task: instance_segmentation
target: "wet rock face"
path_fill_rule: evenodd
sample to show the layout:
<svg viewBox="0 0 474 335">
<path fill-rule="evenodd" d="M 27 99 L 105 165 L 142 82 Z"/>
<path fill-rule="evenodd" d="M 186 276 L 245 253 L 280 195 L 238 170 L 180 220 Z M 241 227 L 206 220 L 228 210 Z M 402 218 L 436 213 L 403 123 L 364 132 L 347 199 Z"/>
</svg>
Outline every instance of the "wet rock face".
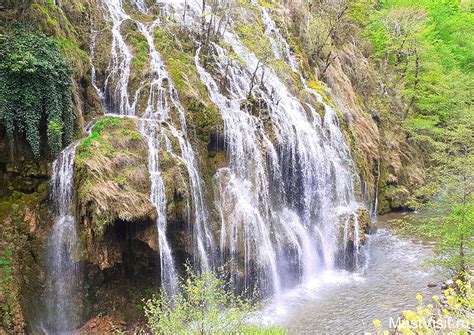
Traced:
<svg viewBox="0 0 474 335">
<path fill-rule="evenodd" d="M 371 217 L 369 211 L 365 208 L 359 208 L 356 213 L 350 217 L 342 218 L 340 228 L 340 243 L 339 241 L 340 248 L 337 253 L 336 258 L 336 265 L 341 268 L 344 268 L 348 270 L 352 270 L 364 263 L 365 253 L 361 252 L 361 248 L 366 244 L 366 236 L 370 231 Z"/>
<path fill-rule="evenodd" d="M 0 267 L 0 333 L 4 332 L 17 334 L 26 332 L 36 312 L 36 306 L 29 302 L 38 301 L 45 275 L 42 271 L 43 259 L 43 244 L 47 237 L 48 230 L 47 209 L 49 165 L 46 160 L 35 161 L 26 141 L 18 137 L 14 147 L 7 137 L 4 129 L 0 126 L 0 259 L 2 263 Z"/>
<path fill-rule="evenodd" d="M 160 265 L 156 226 L 153 222 L 125 222 L 121 221 L 107 227 L 102 242 L 97 244 L 99 249 L 93 251 L 100 259 L 91 256 L 84 264 L 86 295 L 86 301 L 84 305 L 85 313 L 85 319 L 93 317 L 104 313 L 111 317 L 129 322 L 139 318 L 141 311 L 137 309 L 137 305 L 142 305 L 144 298 L 159 291 Z"/>
<path fill-rule="evenodd" d="M 37 192 L 39 188 L 41 192 L 44 191 L 44 186 L 48 181 L 50 172 L 47 160 L 35 160 L 31 151 L 26 141 L 18 137 L 14 142 L 8 139 L 4 127 L 0 125 L 0 199 L 10 197 L 14 191 L 26 194 L 31 194 Z"/>
</svg>

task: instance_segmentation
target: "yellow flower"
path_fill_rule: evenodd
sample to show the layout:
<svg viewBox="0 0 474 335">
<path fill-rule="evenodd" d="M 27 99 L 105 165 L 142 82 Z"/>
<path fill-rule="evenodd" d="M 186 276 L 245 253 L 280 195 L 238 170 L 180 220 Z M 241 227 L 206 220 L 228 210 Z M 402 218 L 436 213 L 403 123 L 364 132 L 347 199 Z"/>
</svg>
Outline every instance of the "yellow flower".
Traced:
<svg viewBox="0 0 474 335">
<path fill-rule="evenodd" d="M 442 310 L 443 314 L 448 315 L 449 315 L 449 311 L 446 309 L 444 309 Z"/>
<path fill-rule="evenodd" d="M 383 335 L 389 335 L 389 331 L 383 331 Z"/>
<path fill-rule="evenodd" d="M 457 279 L 456 282 L 457 286 L 460 287 L 464 284 L 463 283 L 460 279 Z"/>
<path fill-rule="evenodd" d="M 433 309 L 433 305 L 431 304 L 429 304 L 427 305 L 428 309 Z"/>
<path fill-rule="evenodd" d="M 416 294 L 416 298 L 418 301 L 422 301 L 423 297 L 422 295 L 418 294 L 417 296 Z"/>
<path fill-rule="evenodd" d="M 373 321 L 374 326 L 376 327 L 380 327 L 381 325 L 381 321 L 377 319 Z"/>
<path fill-rule="evenodd" d="M 403 313 L 407 320 L 410 320 L 414 319 L 415 315 L 413 312 L 414 311 L 409 310 L 404 311 Z"/>
<path fill-rule="evenodd" d="M 439 296 L 435 295 L 432 297 L 432 299 L 433 301 L 438 302 L 439 300 Z"/>
</svg>

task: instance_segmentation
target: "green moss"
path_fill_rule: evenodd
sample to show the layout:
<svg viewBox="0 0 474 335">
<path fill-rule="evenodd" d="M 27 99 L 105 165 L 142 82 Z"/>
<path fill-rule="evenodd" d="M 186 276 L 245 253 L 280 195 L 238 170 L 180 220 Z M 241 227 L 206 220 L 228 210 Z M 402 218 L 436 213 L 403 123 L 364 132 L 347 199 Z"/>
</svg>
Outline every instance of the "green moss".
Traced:
<svg viewBox="0 0 474 335">
<path fill-rule="evenodd" d="M 149 199 L 149 178 L 146 166 L 147 160 L 147 147 L 141 136 L 136 129 L 137 125 L 133 119 L 113 117 L 104 117 L 95 124 L 89 137 L 83 140 L 78 147 L 77 152 L 74 177 L 78 202 L 78 210 L 82 219 L 92 229 L 93 235 L 86 238 L 86 247 L 90 251 L 92 241 L 97 241 L 101 240 L 106 227 L 118 220 L 122 220 L 132 222 L 136 220 L 149 219 L 154 217 L 154 208 Z"/>
<path fill-rule="evenodd" d="M 122 125 L 123 119 L 112 117 L 105 117 L 96 122 L 92 130 L 91 135 L 83 140 L 78 147 L 77 151 L 77 155 L 81 158 L 87 158 L 92 157 L 93 153 L 92 150 L 97 148 L 92 148 L 93 144 L 95 143 L 99 145 L 100 149 L 107 151 L 113 150 L 106 144 L 104 144 L 104 139 L 102 135 L 106 134 L 110 131 L 118 128 Z M 120 133 L 128 137 L 132 137 L 132 134 L 129 132 L 124 133 L 123 131 Z M 133 135 L 134 139 L 135 137 L 134 133 Z"/>
<path fill-rule="evenodd" d="M 14 261 L 13 254 L 13 246 L 8 246 L 1 249 L 0 252 L 0 299 L 1 297 L 0 307 L 1 315 L 0 324 L 6 327 L 7 329 L 12 328 L 13 324 L 14 311 L 12 309 L 13 305 L 18 304 L 18 298 L 15 293 L 14 285 L 13 268 Z"/>
<path fill-rule="evenodd" d="M 55 38 L 55 39 L 57 43 L 58 44 L 65 54 L 76 55 L 86 60 L 88 60 L 88 53 L 80 48 L 77 41 L 71 39 L 60 37 Z"/>
<path fill-rule="evenodd" d="M 184 41 L 178 46 L 172 36 L 179 32 L 157 29 L 155 32 L 155 41 L 157 49 L 161 54 L 166 62 L 168 71 L 173 82 L 178 92 L 181 101 L 187 113 L 187 117 L 188 127 L 194 130 L 200 136 L 202 140 L 207 141 L 209 134 L 222 124 L 222 120 L 220 115 L 214 104 L 210 101 L 206 87 L 200 80 L 197 70 L 194 64 L 194 49 L 190 41 Z M 173 27 L 168 28 L 173 30 Z"/>
<path fill-rule="evenodd" d="M 242 43 L 250 50 L 255 53 L 258 58 L 263 61 L 268 63 L 272 59 L 274 59 L 273 51 L 270 43 L 268 39 L 265 34 L 265 30 L 262 22 L 261 21 L 260 16 L 256 16 L 256 22 L 242 21 L 236 23 L 233 27 L 234 29 L 241 39 Z"/>
<path fill-rule="evenodd" d="M 334 108 L 335 107 L 331 100 L 328 98 L 324 90 L 323 84 L 320 81 L 316 80 L 309 80 L 311 81 L 307 81 L 306 84 L 309 88 L 314 90 L 319 93 L 322 97 L 325 103 L 329 105 Z"/>
<path fill-rule="evenodd" d="M 407 207 L 407 202 L 409 199 L 410 193 L 405 186 L 401 185 L 388 185 L 380 189 L 380 194 L 382 209 L 401 209 Z"/>
<path fill-rule="evenodd" d="M 127 43 L 131 47 L 134 58 L 132 64 L 132 71 L 137 75 L 142 74 L 147 68 L 149 57 L 149 49 L 147 41 L 145 37 L 137 31 L 132 30 L 127 32 L 126 39 Z"/>
</svg>

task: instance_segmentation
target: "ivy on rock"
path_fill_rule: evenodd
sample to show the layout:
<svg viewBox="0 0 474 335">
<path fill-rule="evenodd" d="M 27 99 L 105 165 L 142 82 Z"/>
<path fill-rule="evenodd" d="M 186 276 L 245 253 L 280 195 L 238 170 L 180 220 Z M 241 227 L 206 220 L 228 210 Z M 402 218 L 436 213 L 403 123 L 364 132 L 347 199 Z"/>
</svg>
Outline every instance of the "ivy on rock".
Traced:
<svg viewBox="0 0 474 335">
<path fill-rule="evenodd" d="M 25 137 L 36 157 L 41 156 L 41 129 L 46 132 L 50 154 L 57 155 L 64 145 L 70 144 L 73 136 L 74 118 L 72 107 L 71 84 L 71 70 L 55 41 L 40 33 L 32 32 L 20 27 L 15 27 L 4 35 L 0 35 L 0 89 L 0 125 L 5 127 L 8 137 L 14 139 L 18 134 Z"/>
</svg>

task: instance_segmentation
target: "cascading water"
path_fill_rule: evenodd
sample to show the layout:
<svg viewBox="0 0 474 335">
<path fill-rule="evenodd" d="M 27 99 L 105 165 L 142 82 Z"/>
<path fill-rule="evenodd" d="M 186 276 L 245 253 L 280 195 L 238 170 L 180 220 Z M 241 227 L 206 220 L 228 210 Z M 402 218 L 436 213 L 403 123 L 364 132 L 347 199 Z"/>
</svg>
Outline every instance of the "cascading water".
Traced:
<svg viewBox="0 0 474 335">
<path fill-rule="evenodd" d="M 294 96 L 271 68 L 263 65 L 257 57 L 243 46 L 238 37 L 227 29 L 221 36 L 230 50 L 213 43 L 211 48 L 212 64 L 211 71 L 201 65 L 199 49 L 194 61 L 202 81 L 207 87 L 211 99 L 218 107 L 224 120 L 226 146 L 230 166 L 219 170 L 215 178 L 218 197 L 217 207 L 221 215 L 221 262 L 230 261 L 233 280 L 247 284 L 256 279 L 262 287 L 278 293 L 282 285 L 314 276 L 319 269 L 333 267 L 338 245 L 341 220 L 352 218 L 355 225 L 355 212 L 359 205 L 355 199 L 354 183 L 355 175 L 351 158 L 338 124 L 335 113 L 316 92 L 312 92 L 320 103 L 324 104 L 325 113 L 323 120 L 312 106 L 303 104 Z M 287 44 L 266 11 L 261 10 L 276 58 L 284 59 L 293 71 L 297 69 Z M 189 10 L 183 1 L 166 1 L 167 5 L 173 7 L 176 11 Z M 200 11 L 196 6 L 191 6 L 197 19 Z M 217 82 L 215 78 L 226 78 L 223 82 Z M 290 278 L 289 273 L 296 273 L 296 278 Z M 239 58 L 232 57 L 230 51 Z"/>
<path fill-rule="evenodd" d="M 360 206 L 355 199 L 354 182 L 356 174 L 349 150 L 339 127 L 336 114 L 317 92 L 309 88 L 301 77 L 302 85 L 324 108 L 324 115 L 320 115 L 310 103 L 302 103 L 299 97 L 293 94 L 270 66 L 264 64 L 242 44 L 239 38 L 231 30 L 232 25 L 222 33 L 223 46 L 211 42 L 206 51 L 212 63 L 211 70 L 201 64 L 201 49 L 196 53 L 195 62 L 201 80 L 207 87 L 211 99 L 218 107 L 225 124 L 225 140 L 229 166 L 218 170 L 215 177 L 216 204 L 221 219 L 219 260 L 209 256 L 217 250 L 212 234 L 207 226 L 208 216 L 203 194 L 203 188 L 196 158 L 187 136 L 185 113 L 179 101 L 176 90 L 155 47 L 154 30 L 164 24 L 158 19 L 150 20 L 150 11 L 142 0 L 130 1 L 136 10 L 148 18 L 141 21 L 127 14 L 121 1 L 104 0 L 112 25 L 112 47 L 109 73 L 100 92 L 105 96 L 109 111 L 130 116 L 136 115 L 140 95 L 148 93 L 145 111 L 138 119 L 140 130 L 147 140 L 149 148 L 149 168 L 152 187 L 151 199 L 158 211 L 158 225 L 163 284 L 171 290 L 176 278 L 173 255 L 166 236 L 166 200 L 165 187 L 159 164 L 160 152 L 166 151 L 186 166 L 190 198 L 188 205 L 192 229 L 195 263 L 203 270 L 213 269 L 216 264 L 230 263 L 232 277 L 237 287 L 246 287 L 257 281 L 263 290 L 279 292 L 282 287 L 313 277 L 321 269 L 333 267 L 338 248 L 349 240 L 351 227 L 357 225 L 356 211 Z M 131 21 L 148 43 L 151 75 L 143 80 L 134 92 L 130 92 L 130 73 L 133 56 L 122 34 L 122 23 Z M 284 60 L 292 71 L 297 72 L 297 61 L 267 10 L 254 1 L 254 6 L 258 6 L 275 58 Z M 176 20 L 201 29 L 202 19 L 209 20 L 198 3 L 180 0 L 176 1 L 159 1 L 163 13 L 176 13 Z M 359 233 L 356 226 L 353 234 Z M 226 78 L 219 82 L 215 78 Z M 172 143 L 179 143 L 176 149 Z"/>
<path fill-rule="evenodd" d="M 257 6 L 260 11 L 262 20 L 265 27 L 265 33 L 269 40 L 272 47 L 272 50 L 276 59 L 281 59 L 285 61 L 292 71 L 296 72 L 298 69 L 297 63 L 295 58 L 292 54 L 289 45 L 282 35 L 279 29 L 266 8 L 260 5 L 257 0 L 251 0 L 252 5 Z"/>
<path fill-rule="evenodd" d="M 155 47 L 154 32 L 159 23 L 159 19 L 149 22 L 141 22 L 130 17 L 125 11 L 121 1 L 105 0 L 105 4 L 112 21 L 112 47 L 109 74 L 104 83 L 104 89 L 99 91 L 109 95 L 107 106 L 115 106 L 115 109 L 109 107 L 109 111 L 128 116 L 136 116 L 136 105 L 145 86 L 145 80 L 135 92 L 133 102 L 129 95 L 130 69 L 132 62 L 132 55 L 121 33 L 121 25 L 128 20 L 133 21 L 138 30 L 145 38 L 148 43 L 151 73 L 147 87 L 149 87 L 147 104 L 143 115 L 137 118 L 140 131 L 147 141 L 149 152 L 148 166 L 151 183 L 151 201 L 156 207 L 158 214 L 157 224 L 160 249 L 161 279 L 163 287 L 171 294 L 176 291 L 177 276 L 171 247 L 166 236 L 167 226 L 166 200 L 165 186 L 159 164 L 160 151 L 166 151 L 179 161 L 185 164 L 189 180 L 189 187 L 191 196 L 188 200 L 189 215 L 188 220 L 192 222 L 193 247 L 195 251 L 194 265 L 197 270 L 208 271 L 214 265 L 209 256 L 214 249 L 214 242 L 207 225 L 207 210 L 204 204 L 204 195 L 200 173 L 197 164 L 196 157 L 187 136 L 185 112 L 179 101 L 177 92 L 166 70 L 165 65 Z M 130 1 L 140 13 L 148 15 L 149 10 L 142 1 Z M 179 150 L 173 150 L 172 139 L 178 140 Z"/>
<path fill-rule="evenodd" d="M 316 97 L 318 103 L 324 105 L 324 113 L 323 126 L 329 131 L 329 138 L 342 159 L 345 166 L 354 171 L 355 167 L 351 158 L 350 151 L 346 144 L 338 123 L 337 115 L 332 107 L 326 104 L 322 96 L 315 90 L 308 86 L 304 78 L 300 73 L 300 80 L 305 91 L 309 92 Z M 297 71 L 296 61 L 290 50 L 289 46 L 279 29 L 266 8 L 261 5 L 256 0 L 252 0 L 252 4 L 260 10 L 263 23 L 265 27 L 265 33 L 270 41 L 275 58 L 284 60 L 287 65 L 295 72 Z M 344 222 L 343 239 L 343 245 L 344 249 L 343 256 L 345 265 L 348 261 L 348 254 L 347 249 L 350 236 L 350 224 L 352 224 L 354 248 L 355 264 L 359 264 L 359 255 L 360 249 L 359 223 L 357 215 L 354 214 L 354 208 L 352 205 L 347 212 L 341 213 L 341 218 Z M 307 103 L 307 107 L 314 113 L 314 108 Z M 376 205 L 378 196 L 376 190 L 375 199 Z M 355 179 L 359 180 L 359 176 L 353 175 Z"/>
<path fill-rule="evenodd" d="M 66 333 L 72 331 L 80 319 L 79 299 L 81 280 L 80 265 L 78 259 L 80 243 L 76 229 L 73 205 L 74 190 L 73 185 L 73 171 L 75 154 L 78 143 L 77 141 L 65 149 L 53 164 L 53 172 L 50 184 L 51 188 L 52 214 L 55 218 L 51 236 L 47 245 L 46 265 L 47 275 L 47 294 L 46 298 L 47 314 L 46 323 L 41 326 L 48 333 Z"/>
</svg>

